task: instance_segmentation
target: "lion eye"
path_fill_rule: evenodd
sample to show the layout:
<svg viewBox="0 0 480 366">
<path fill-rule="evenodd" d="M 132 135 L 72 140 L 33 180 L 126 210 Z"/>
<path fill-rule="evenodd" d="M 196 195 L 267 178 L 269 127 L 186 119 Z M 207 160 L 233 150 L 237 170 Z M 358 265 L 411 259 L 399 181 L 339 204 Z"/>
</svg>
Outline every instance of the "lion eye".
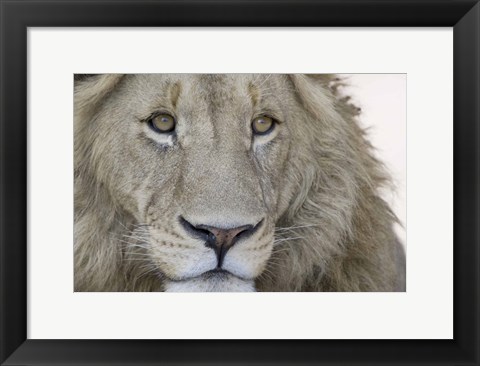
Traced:
<svg viewBox="0 0 480 366">
<path fill-rule="evenodd" d="M 252 122 L 252 129 L 255 134 L 259 135 L 263 135 L 269 133 L 273 130 L 275 125 L 275 121 L 271 117 L 265 116 L 260 116 L 255 118 L 254 118 Z"/>
<path fill-rule="evenodd" d="M 161 133 L 167 133 L 173 131 L 175 128 L 176 122 L 173 116 L 166 114 L 161 114 L 153 117 L 148 121 L 150 127 L 155 131 Z"/>
</svg>

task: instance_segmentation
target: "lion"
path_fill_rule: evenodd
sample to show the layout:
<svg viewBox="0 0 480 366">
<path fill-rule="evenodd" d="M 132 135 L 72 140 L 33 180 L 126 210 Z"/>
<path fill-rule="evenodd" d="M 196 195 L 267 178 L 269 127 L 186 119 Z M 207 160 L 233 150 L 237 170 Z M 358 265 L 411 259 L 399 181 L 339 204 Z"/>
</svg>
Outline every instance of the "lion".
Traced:
<svg viewBox="0 0 480 366">
<path fill-rule="evenodd" d="M 337 90 L 343 81 L 336 75 L 226 74 L 99 74 L 74 76 L 74 291 L 265 291 L 269 292 L 324 291 L 405 291 L 405 252 L 394 231 L 397 218 L 379 193 L 380 188 L 390 187 L 390 179 L 359 123 L 359 110 Z"/>
</svg>

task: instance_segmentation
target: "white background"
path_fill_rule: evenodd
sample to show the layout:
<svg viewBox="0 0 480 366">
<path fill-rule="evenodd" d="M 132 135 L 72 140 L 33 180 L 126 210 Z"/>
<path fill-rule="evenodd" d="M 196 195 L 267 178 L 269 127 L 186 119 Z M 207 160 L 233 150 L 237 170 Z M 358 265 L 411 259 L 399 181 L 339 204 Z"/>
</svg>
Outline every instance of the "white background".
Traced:
<svg viewBox="0 0 480 366">
<path fill-rule="evenodd" d="M 452 29 L 249 29 L 188 29 L 94 30 L 29 28 L 28 101 L 29 150 L 28 287 L 28 338 L 35 338 L 404 338 L 453 338 L 452 266 L 453 216 L 453 37 Z M 408 253 L 407 266 L 407 293 L 250 293 L 228 294 L 118 293 L 73 293 L 73 183 L 72 74 L 97 72 L 156 73 L 180 72 L 339 73 L 406 73 L 408 78 L 407 101 L 407 213 L 406 220 Z"/>
<path fill-rule="evenodd" d="M 405 228 L 406 218 L 406 150 L 407 146 L 406 123 L 407 74 L 342 74 L 347 86 L 341 89 L 342 94 L 352 97 L 352 102 L 362 109 L 360 117 L 360 123 L 367 131 L 367 135 L 375 149 L 374 153 L 385 165 L 392 179 L 392 190 L 382 190 L 383 197 L 390 205 L 400 221 L 401 225 L 396 225 L 396 231 L 402 243 L 406 245 L 406 232 Z"/>
</svg>

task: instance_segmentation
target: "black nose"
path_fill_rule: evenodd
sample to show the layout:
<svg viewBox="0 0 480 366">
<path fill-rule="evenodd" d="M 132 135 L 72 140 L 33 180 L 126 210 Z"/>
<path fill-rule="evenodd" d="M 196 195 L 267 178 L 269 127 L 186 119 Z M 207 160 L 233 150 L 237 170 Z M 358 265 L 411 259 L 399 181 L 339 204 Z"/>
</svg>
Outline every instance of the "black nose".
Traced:
<svg viewBox="0 0 480 366">
<path fill-rule="evenodd" d="M 182 225 L 191 235 L 205 240 L 205 245 L 213 249 L 217 255 L 218 263 L 218 267 L 221 267 L 224 257 L 229 249 L 242 238 L 245 238 L 253 234 L 259 227 L 263 220 L 254 226 L 255 225 L 246 225 L 230 228 L 220 228 L 203 224 L 193 225 L 182 217 L 181 216 L 180 221 Z"/>
</svg>

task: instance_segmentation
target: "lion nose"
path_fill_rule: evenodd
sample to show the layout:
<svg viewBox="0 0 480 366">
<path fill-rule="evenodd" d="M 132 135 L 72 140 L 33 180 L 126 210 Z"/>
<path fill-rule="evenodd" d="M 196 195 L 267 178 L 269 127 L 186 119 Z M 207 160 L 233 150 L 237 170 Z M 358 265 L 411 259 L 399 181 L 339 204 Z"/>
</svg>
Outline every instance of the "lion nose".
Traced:
<svg viewBox="0 0 480 366">
<path fill-rule="evenodd" d="M 206 225 L 200 225 L 196 227 L 199 229 L 209 231 L 209 237 L 206 242 L 206 246 L 212 248 L 215 252 L 217 256 L 218 260 L 218 267 L 221 267 L 224 258 L 227 252 L 238 240 L 242 235 L 247 233 L 253 229 L 253 225 L 246 225 L 238 227 L 228 229 L 224 229 L 210 226 Z"/>
<path fill-rule="evenodd" d="M 253 234 L 259 227 L 262 221 L 255 225 L 246 225 L 230 228 L 221 228 L 202 224 L 194 225 L 189 222 L 182 217 L 180 219 L 182 225 L 193 235 L 205 239 L 205 245 L 213 249 L 217 255 L 218 263 L 218 267 L 221 267 L 224 258 L 228 250 L 236 244 L 241 238 L 245 238 Z"/>
</svg>

